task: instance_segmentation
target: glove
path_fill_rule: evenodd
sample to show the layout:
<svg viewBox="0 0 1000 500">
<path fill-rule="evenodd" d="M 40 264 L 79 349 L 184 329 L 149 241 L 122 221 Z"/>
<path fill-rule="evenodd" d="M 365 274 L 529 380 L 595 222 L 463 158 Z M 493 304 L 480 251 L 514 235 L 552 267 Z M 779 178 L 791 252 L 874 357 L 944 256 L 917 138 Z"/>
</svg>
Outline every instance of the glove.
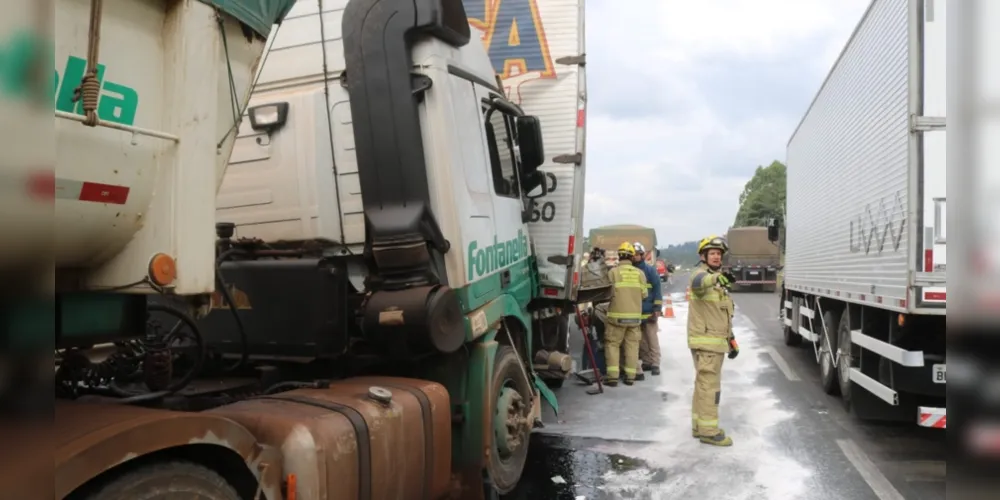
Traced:
<svg viewBox="0 0 1000 500">
<path fill-rule="evenodd" d="M 734 336 L 730 336 L 728 340 L 729 345 L 729 349 L 728 358 L 730 359 L 734 359 L 738 356 L 739 352 L 739 347 Z"/>
<path fill-rule="evenodd" d="M 734 281 L 735 281 L 735 277 L 731 274 L 727 272 L 719 274 L 718 281 L 719 285 L 725 288 L 729 288 Z"/>
</svg>

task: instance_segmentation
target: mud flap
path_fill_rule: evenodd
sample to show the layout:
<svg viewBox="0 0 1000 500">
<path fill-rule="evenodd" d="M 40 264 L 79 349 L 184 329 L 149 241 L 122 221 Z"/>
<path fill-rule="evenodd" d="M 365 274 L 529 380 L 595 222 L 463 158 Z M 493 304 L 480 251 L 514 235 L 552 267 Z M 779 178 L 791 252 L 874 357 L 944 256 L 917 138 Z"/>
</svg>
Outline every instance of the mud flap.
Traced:
<svg viewBox="0 0 1000 500">
<path fill-rule="evenodd" d="M 557 416 L 558 414 L 558 404 L 556 396 L 546 384 L 541 379 L 537 373 L 532 373 L 533 381 L 535 386 L 538 390 L 543 400 L 545 400 L 553 409 Z"/>
</svg>

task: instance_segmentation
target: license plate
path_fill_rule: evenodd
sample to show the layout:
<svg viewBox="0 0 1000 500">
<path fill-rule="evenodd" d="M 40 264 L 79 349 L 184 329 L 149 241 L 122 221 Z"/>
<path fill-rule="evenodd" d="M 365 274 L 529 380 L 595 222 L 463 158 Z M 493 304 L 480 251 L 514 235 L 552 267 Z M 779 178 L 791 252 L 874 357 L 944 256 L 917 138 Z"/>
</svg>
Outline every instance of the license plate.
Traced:
<svg viewBox="0 0 1000 500">
<path fill-rule="evenodd" d="M 749 274 L 753 276 L 755 276 L 759 275 L 759 272 L 757 271 L 750 271 Z"/>
<path fill-rule="evenodd" d="M 942 384 L 946 383 L 946 364 L 936 364 L 932 366 L 932 379 L 934 383 Z"/>
</svg>

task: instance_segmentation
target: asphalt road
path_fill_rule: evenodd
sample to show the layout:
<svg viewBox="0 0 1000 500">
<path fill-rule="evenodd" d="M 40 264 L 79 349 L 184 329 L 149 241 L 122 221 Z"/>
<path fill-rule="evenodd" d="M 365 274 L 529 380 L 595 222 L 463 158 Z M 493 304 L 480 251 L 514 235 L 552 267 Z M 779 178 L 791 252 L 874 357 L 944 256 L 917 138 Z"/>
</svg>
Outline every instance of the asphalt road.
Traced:
<svg viewBox="0 0 1000 500">
<path fill-rule="evenodd" d="M 925 500 L 945 498 L 945 433 L 908 424 L 872 424 L 859 421 L 844 410 L 838 398 L 824 394 L 819 385 L 819 370 L 811 347 L 791 348 L 784 345 L 777 319 L 778 298 L 776 294 L 742 293 L 734 295 L 737 306 L 734 329 L 741 346 L 741 355 L 724 366 L 721 412 L 721 424 L 736 443 L 729 449 L 701 444 L 690 436 L 690 403 L 693 390 L 693 367 L 685 336 L 687 306 L 684 296 L 686 276 L 677 276 L 675 283 L 663 288 L 672 298 L 674 318 L 661 318 L 662 374 L 630 387 L 607 388 L 604 394 L 589 396 L 584 387 L 570 380 L 558 392 L 561 413 L 546 412 L 545 427 L 533 435 L 528 465 L 520 486 L 506 498 L 521 500 L 660 499 L 778 500 L 782 499 L 837 500 Z M 574 330 L 572 346 L 579 359 L 583 338 Z"/>
</svg>

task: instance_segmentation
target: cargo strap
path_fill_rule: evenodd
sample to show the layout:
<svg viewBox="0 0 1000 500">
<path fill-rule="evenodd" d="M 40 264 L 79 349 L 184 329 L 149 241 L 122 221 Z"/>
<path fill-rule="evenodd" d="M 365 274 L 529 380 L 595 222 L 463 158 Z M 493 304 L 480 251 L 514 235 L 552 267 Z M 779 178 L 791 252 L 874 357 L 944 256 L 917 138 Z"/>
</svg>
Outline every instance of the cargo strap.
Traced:
<svg viewBox="0 0 1000 500">
<path fill-rule="evenodd" d="M 420 405 L 422 418 L 424 441 L 424 467 L 423 482 L 424 500 L 431 500 L 432 496 L 432 490 L 431 477 L 434 466 L 435 455 L 434 454 L 434 447 L 435 443 L 433 429 L 434 429 L 432 416 L 430 399 L 424 392 L 416 388 L 390 382 L 379 380 L 378 385 L 407 392 L 416 398 Z"/>
<path fill-rule="evenodd" d="M 253 399 L 284 401 L 330 410 L 341 414 L 350 421 L 356 433 L 358 450 L 359 485 L 358 500 L 372 500 L 372 477 L 371 472 L 372 466 L 370 433 L 368 425 L 362 414 L 350 406 L 330 401 L 323 401 L 296 395 L 272 395 L 270 396 L 259 396 Z"/>
</svg>

